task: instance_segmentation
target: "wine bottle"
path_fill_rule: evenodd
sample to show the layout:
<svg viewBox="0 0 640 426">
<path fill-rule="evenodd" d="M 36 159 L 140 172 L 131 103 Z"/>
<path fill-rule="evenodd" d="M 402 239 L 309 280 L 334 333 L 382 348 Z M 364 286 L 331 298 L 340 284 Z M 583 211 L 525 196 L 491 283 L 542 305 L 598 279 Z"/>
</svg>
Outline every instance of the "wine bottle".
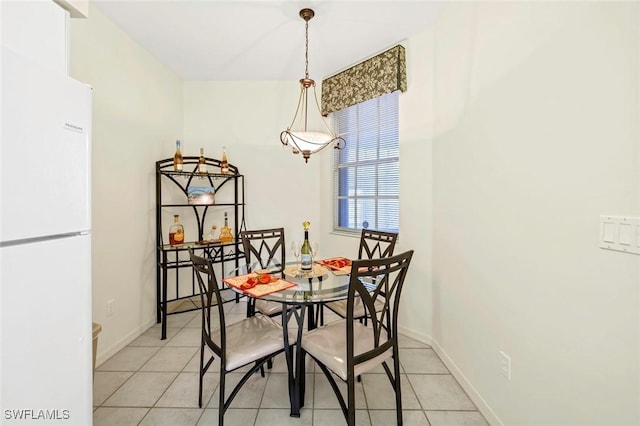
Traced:
<svg viewBox="0 0 640 426">
<path fill-rule="evenodd" d="M 207 172 L 207 167 L 206 162 L 204 156 L 203 149 L 201 146 L 200 151 L 200 156 L 198 162 L 197 172 L 202 174 L 206 174 Z"/>
<path fill-rule="evenodd" d="M 221 229 L 219 239 L 221 243 L 229 243 L 233 241 L 233 235 L 231 231 L 231 229 L 228 225 L 227 211 L 224 214 L 224 225 Z"/>
<path fill-rule="evenodd" d="M 179 215 L 174 215 L 174 221 L 173 225 L 169 228 L 169 239 L 170 245 L 174 246 L 175 245 L 179 245 L 184 243 L 184 229 L 183 225 L 179 222 Z"/>
<path fill-rule="evenodd" d="M 304 240 L 300 251 L 301 255 L 301 261 L 300 270 L 304 272 L 308 272 L 312 271 L 312 252 L 308 237 L 308 231 L 310 226 L 310 222 L 306 221 L 303 222 L 304 234 Z"/>
<path fill-rule="evenodd" d="M 223 147 L 222 159 L 221 160 L 221 166 L 220 164 L 222 174 L 229 174 L 229 166 L 226 151 L 226 147 Z"/>
<path fill-rule="evenodd" d="M 173 160 L 174 171 L 182 171 L 183 169 L 183 157 L 180 148 L 180 140 L 176 140 L 176 150 L 174 155 Z"/>
</svg>

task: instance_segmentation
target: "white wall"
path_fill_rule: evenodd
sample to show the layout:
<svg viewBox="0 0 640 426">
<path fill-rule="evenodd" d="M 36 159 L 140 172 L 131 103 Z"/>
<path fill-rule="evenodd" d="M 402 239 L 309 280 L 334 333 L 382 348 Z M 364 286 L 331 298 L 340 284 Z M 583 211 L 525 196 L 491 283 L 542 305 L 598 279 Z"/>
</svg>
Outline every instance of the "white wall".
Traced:
<svg viewBox="0 0 640 426">
<path fill-rule="evenodd" d="M 493 411 L 488 418 L 510 425 L 638 425 L 638 362 L 640 257 L 598 249 L 598 223 L 600 214 L 639 216 L 639 63 L 638 4 L 625 3 L 501 3 L 451 4 L 435 30 L 433 65 L 412 72 L 434 73 L 433 210 L 433 338 L 435 346 L 464 381 Z M 505 351 L 513 362 L 510 382 L 499 374 L 498 351 Z"/>
<path fill-rule="evenodd" d="M 173 156 L 175 138 L 180 138 L 182 131 L 182 84 L 179 78 L 160 64 L 96 9 L 92 7 L 88 19 L 71 21 L 71 76 L 93 86 L 93 200 L 92 204 L 93 240 L 93 319 L 103 326 L 98 345 L 98 365 L 155 322 L 156 278 L 155 267 L 155 160 Z M 114 299 L 114 315 L 106 317 L 106 302 Z"/>
<path fill-rule="evenodd" d="M 409 91 L 401 95 L 401 232 L 399 250 L 416 250 L 403 301 L 402 331 L 432 343 L 492 423 L 542 425 L 639 424 L 640 259 L 636 256 L 598 249 L 598 219 L 601 214 L 640 215 L 640 126 L 639 5 L 630 3 L 469 3 L 451 3 L 435 29 L 407 40 Z M 72 26 L 72 73 L 94 77 L 81 79 L 106 88 L 106 93 L 94 95 L 94 186 L 94 279 L 94 317 L 106 326 L 100 342 L 110 348 L 134 335 L 153 315 L 155 295 L 153 259 L 153 160 L 170 156 L 184 120 L 184 154 L 193 156 L 202 145 L 207 155 L 217 157 L 225 144 L 231 160 L 247 176 L 248 228 L 286 226 L 288 241 L 301 235 L 300 222 L 308 218 L 321 241 L 321 253 L 356 254 L 357 239 L 331 234 L 330 150 L 304 164 L 301 158 L 282 152 L 277 135 L 290 122 L 299 90 L 294 82 L 185 82 L 182 99 L 177 79 L 157 64 L 115 28 L 92 10 L 87 26 Z M 502 350 L 512 357 L 511 382 L 499 375 L 498 354 Z M 111 297 L 117 300 L 116 316 L 105 319 L 103 303 Z M 114 230 L 124 227 L 129 235 L 124 249 Z M 160 99 L 143 92 L 152 84 Z M 133 160 L 119 161 L 120 149 Z M 273 197 L 273 189 L 288 195 Z"/>
<path fill-rule="evenodd" d="M 184 82 L 184 155 L 197 155 L 199 147 L 203 147 L 206 155 L 220 159 L 223 145 L 227 147 L 229 162 L 237 166 L 241 174 L 245 175 L 247 210 L 247 229 L 284 227 L 287 245 L 294 239 L 303 239 L 302 222 L 308 219 L 311 223 L 310 238 L 322 238 L 320 231 L 320 214 L 318 193 L 320 188 L 319 171 L 321 159 L 328 151 L 312 157 L 306 165 L 300 155 L 295 156 L 281 145 L 279 135 L 290 123 L 295 111 L 300 87 L 296 81 L 279 82 L 269 81 L 244 81 L 240 82 Z M 312 130 L 314 116 L 309 115 Z"/>
</svg>

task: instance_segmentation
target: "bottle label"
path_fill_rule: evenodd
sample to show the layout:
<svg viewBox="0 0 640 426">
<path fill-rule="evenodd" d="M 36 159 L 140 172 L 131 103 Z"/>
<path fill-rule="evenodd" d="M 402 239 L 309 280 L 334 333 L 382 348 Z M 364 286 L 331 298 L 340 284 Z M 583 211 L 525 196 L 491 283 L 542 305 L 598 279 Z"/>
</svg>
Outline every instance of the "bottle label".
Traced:
<svg viewBox="0 0 640 426">
<path fill-rule="evenodd" d="M 312 258 L 311 254 L 301 254 L 301 262 L 300 269 L 304 271 L 311 271 L 312 269 Z"/>
<path fill-rule="evenodd" d="M 199 164 L 198 167 L 198 172 L 201 173 L 207 173 L 207 169 L 206 164 Z"/>
<path fill-rule="evenodd" d="M 182 171 L 183 169 L 183 164 L 181 163 L 176 162 L 174 165 L 175 169 L 175 171 Z"/>
</svg>

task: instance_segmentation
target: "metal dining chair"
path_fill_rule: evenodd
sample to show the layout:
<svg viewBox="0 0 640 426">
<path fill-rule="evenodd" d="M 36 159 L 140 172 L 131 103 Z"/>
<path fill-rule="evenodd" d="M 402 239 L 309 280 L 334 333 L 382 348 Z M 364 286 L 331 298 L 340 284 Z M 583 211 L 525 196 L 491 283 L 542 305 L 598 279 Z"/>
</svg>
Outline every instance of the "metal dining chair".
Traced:
<svg viewBox="0 0 640 426">
<path fill-rule="evenodd" d="M 370 259 L 392 257 L 399 234 L 390 232 L 362 229 L 358 252 L 358 259 Z M 324 305 L 342 318 L 346 318 L 347 304 L 346 299 L 333 302 L 329 302 Z M 356 302 L 356 313 L 355 318 L 359 320 L 364 320 L 366 325 L 366 316 L 363 308 L 359 302 Z M 323 307 L 318 308 L 320 317 L 319 323 L 324 325 L 324 316 Z M 381 307 L 381 302 L 376 306 Z"/>
<path fill-rule="evenodd" d="M 395 394 L 397 424 L 402 426 L 401 382 L 397 322 L 402 289 L 413 254 L 413 249 L 395 256 L 369 260 L 355 260 L 352 265 L 347 302 L 346 318 L 308 332 L 302 336 L 302 366 L 306 354 L 310 355 L 325 375 L 335 393 L 348 425 L 352 426 L 356 424 L 355 413 L 355 383 L 358 376 L 371 370 L 379 365 L 383 366 Z M 367 326 L 355 320 L 358 314 L 356 304 L 359 299 L 365 313 L 370 319 L 370 325 Z M 346 402 L 335 380 L 335 375 L 345 382 L 347 386 Z M 383 300 L 383 306 L 379 310 L 376 303 Z"/>
<path fill-rule="evenodd" d="M 217 355 L 220 361 L 219 386 L 219 400 L 218 404 L 219 426 L 223 425 L 224 415 L 231 403 L 242 387 L 253 374 L 262 368 L 264 363 L 285 350 L 283 330 L 272 318 L 261 315 L 252 316 L 228 325 L 225 319 L 224 301 L 221 294 L 211 260 L 195 255 L 192 249 L 188 250 L 201 292 L 202 311 L 202 329 L 200 351 L 199 384 L 199 392 L 198 405 L 202 408 L 202 401 L 203 381 L 205 374 Z M 253 364 L 236 385 L 227 398 L 225 390 L 226 374 L 250 364 Z M 209 354 L 205 364 L 205 351 L 210 351 L 213 355 Z M 214 326 L 217 317 L 219 327 Z"/>
<path fill-rule="evenodd" d="M 258 269 L 269 269 L 271 274 L 279 274 L 284 278 L 283 272 L 286 264 L 286 252 L 284 228 L 271 228 L 273 229 L 250 230 L 241 231 L 241 236 L 247 269 L 247 272 L 252 272 Z M 275 316 L 281 314 L 282 310 L 282 304 L 263 300 L 249 299 L 248 306 L 248 316 L 254 315 L 257 311 L 268 316 Z"/>
</svg>

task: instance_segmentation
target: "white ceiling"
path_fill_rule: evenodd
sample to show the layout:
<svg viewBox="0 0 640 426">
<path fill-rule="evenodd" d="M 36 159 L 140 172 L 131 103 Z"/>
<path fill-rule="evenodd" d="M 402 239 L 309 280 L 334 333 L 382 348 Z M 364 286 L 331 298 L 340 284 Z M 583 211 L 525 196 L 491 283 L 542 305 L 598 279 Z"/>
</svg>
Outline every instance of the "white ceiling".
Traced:
<svg viewBox="0 0 640 426">
<path fill-rule="evenodd" d="M 256 0 L 252 1 L 212 0 L 90 0 L 94 5 L 162 63 L 185 80 L 297 80 L 304 77 L 304 20 L 298 15 L 301 9 L 307 7 L 314 9 L 316 15 L 309 23 L 309 75 L 318 81 L 388 48 L 415 34 L 422 32 L 434 23 L 444 4 L 440 2 L 412 0 L 367 1 L 361 0 Z"/>
</svg>

